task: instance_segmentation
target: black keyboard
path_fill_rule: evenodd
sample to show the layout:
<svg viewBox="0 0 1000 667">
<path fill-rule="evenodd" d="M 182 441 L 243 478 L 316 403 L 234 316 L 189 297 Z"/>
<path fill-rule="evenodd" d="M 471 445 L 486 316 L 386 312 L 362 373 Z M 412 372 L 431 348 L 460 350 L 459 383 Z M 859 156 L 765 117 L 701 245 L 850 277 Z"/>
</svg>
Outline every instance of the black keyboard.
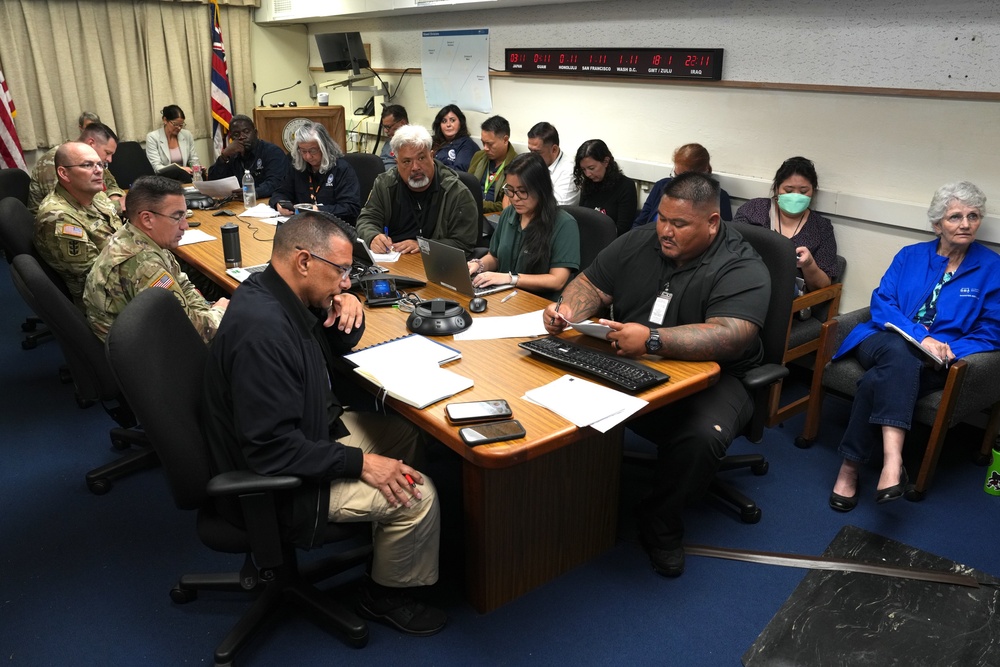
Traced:
<svg viewBox="0 0 1000 667">
<path fill-rule="evenodd" d="M 546 338 L 535 339 L 519 343 L 519 346 L 548 360 L 606 380 L 635 393 L 670 379 L 668 375 L 632 360 L 622 358 L 612 354 L 601 352 L 551 336 Z"/>
</svg>

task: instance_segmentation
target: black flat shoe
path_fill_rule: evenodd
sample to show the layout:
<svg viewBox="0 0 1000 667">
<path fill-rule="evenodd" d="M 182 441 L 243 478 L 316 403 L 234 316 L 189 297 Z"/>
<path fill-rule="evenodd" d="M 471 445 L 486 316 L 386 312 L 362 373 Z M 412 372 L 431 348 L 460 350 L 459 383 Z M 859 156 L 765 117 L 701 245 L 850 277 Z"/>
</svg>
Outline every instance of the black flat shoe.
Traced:
<svg viewBox="0 0 1000 667">
<path fill-rule="evenodd" d="M 877 490 L 876 498 L 876 502 L 881 504 L 893 501 L 903 497 L 905 489 L 908 483 L 908 476 L 905 467 L 901 466 L 900 481 L 895 485 L 882 489 Z"/>
<path fill-rule="evenodd" d="M 856 488 L 855 494 L 850 497 L 845 497 L 833 492 L 831 492 L 829 499 L 829 504 L 832 509 L 841 512 L 848 512 L 852 510 L 857 506 L 859 497 L 859 492 Z"/>
</svg>

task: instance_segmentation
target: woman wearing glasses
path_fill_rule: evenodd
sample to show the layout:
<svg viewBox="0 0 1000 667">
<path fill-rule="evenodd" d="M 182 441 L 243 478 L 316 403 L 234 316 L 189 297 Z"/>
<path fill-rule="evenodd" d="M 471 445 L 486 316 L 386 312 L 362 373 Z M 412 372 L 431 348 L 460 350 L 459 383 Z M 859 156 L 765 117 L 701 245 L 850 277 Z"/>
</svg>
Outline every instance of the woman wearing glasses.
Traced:
<svg viewBox="0 0 1000 667">
<path fill-rule="evenodd" d="M 309 205 L 313 208 L 336 216 L 353 225 L 360 211 L 360 187 L 356 172 L 343 158 L 343 152 L 322 124 L 306 121 L 295 132 L 296 150 L 292 155 L 291 163 L 283 181 L 270 197 L 270 205 L 283 215 L 294 215 L 293 204 Z"/>
<path fill-rule="evenodd" d="M 178 105 L 168 105 L 162 109 L 162 127 L 147 134 L 146 141 L 146 156 L 155 171 L 159 172 L 175 164 L 191 174 L 193 165 L 199 164 L 198 156 L 196 152 L 192 133 L 185 129 L 185 116 L 183 111 Z"/>
<path fill-rule="evenodd" d="M 615 221 L 618 236 L 630 230 L 637 211 L 637 196 L 635 183 L 622 172 L 605 142 L 599 139 L 593 139 L 585 142 L 580 146 L 576 154 L 574 174 L 574 181 L 581 190 L 580 205 L 600 211 Z"/>
<path fill-rule="evenodd" d="M 469 270 L 477 287 L 511 284 L 548 298 L 556 298 L 580 264 L 580 244 L 578 227 L 572 216 L 557 207 L 547 166 L 538 154 L 526 153 L 515 157 L 507 168 L 506 183 L 501 192 L 512 202 L 501 214 L 487 254 L 483 258 L 469 261 Z"/>
<path fill-rule="evenodd" d="M 902 457 L 905 436 L 911 425 L 915 404 L 919 397 L 945 387 L 946 371 L 925 363 L 925 356 L 898 333 L 888 329 L 889 324 L 916 340 L 920 347 L 948 363 L 971 354 L 1000 349 L 1000 255 L 975 241 L 985 209 L 986 197 L 980 189 L 968 181 L 941 186 L 933 196 L 927 215 L 937 239 L 901 248 L 871 296 L 871 319 L 855 327 L 845 338 L 834 358 L 852 355 L 866 371 L 859 382 L 846 429 L 838 451 L 844 459 L 828 503 L 833 509 L 844 512 L 852 510 L 859 500 L 859 470 L 881 444 L 883 462 L 876 490 L 876 502 L 883 503 L 902 498 L 908 480 Z"/>
</svg>

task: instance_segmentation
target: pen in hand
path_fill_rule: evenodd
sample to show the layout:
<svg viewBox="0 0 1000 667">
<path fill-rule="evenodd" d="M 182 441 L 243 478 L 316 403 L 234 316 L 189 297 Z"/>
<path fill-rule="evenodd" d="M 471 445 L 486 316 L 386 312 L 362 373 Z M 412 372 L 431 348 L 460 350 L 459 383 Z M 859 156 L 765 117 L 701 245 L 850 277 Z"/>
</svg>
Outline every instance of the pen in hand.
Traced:
<svg viewBox="0 0 1000 667">
<path fill-rule="evenodd" d="M 390 252 L 394 250 L 394 246 L 392 244 L 390 236 L 389 238 L 389 233 L 388 226 L 384 226 L 383 230 L 385 236 L 387 240 L 387 247 Z"/>
<path fill-rule="evenodd" d="M 560 316 L 560 318 L 565 319 L 559 312 L 559 309 L 563 301 L 563 297 L 561 295 L 556 302 L 555 310 L 555 314 Z M 556 319 L 554 316 L 551 321 L 551 325 L 554 326 L 556 323 Z"/>
<path fill-rule="evenodd" d="M 404 474 L 404 476 L 408 483 L 411 488 L 414 489 L 416 488 L 415 482 L 410 474 Z"/>
</svg>

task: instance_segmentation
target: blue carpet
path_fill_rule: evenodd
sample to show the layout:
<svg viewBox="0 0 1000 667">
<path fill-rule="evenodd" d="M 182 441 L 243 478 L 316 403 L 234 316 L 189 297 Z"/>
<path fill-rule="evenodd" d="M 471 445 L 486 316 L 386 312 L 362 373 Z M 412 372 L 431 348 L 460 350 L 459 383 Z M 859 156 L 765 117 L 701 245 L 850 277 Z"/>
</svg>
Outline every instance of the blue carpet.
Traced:
<svg viewBox="0 0 1000 667">
<path fill-rule="evenodd" d="M 107 435 L 113 423 L 99 406 L 79 410 L 70 387 L 57 381 L 61 352 L 51 340 L 30 351 L 21 350 L 19 324 L 28 311 L 10 284 L 7 265 L 0 267 L 0 361 L 3 404 L 0 427 L 0 654 L 9 665 L 166 665 L 211 664 L 213 648 L 246 607 L 247 599 L 208 593 L 189 605 L 171 604 L 167 593 L 181 573 L 238 569 L 242 560 L 209 552 L 196 539 L 193 514 L 175 509 L 159 469 L 151 469 L 118 481 L 108 496 L 96 497 L 85 488 L 85 472 L 116 457 Z M 435 637 L 415 640 L 373 623 L 369 647 L 356 651 L 299 618 L 283 620 L 241 654 L 240 665 L 398 664 L 417 665 L 740 665 L 740 659 L 805 574 L 800 570 L 689 556 L 686 575 L 672 581 L 654 575 L 636 542 L 632 510 L 650 471 L 625 464 L 619 540 L 611 551 L 487 615 L 476 614 L 462 598 L 460 462 L 449 450 L 435 450 L 427 470 L 441 490 L 444 513 L 442 580 L 431 594 L 450 616 L 449 628 Z M 708 502 L 691 508 L 686 517 L 689 542 L 816 555 L 849 523 L 996 575 L 1000 574 L 995 535 L 1000 500 L 982 493 L 984 470 L 969 463 L 982 432 L 966 427 L 955 429 L 925 502 L 874 505 L 877 463 L 864 470 L 862 503 L 848 516 L 830 511 L 826 501 L 840 461 L 834 448 L 847 414 L 847 403 L 829 399 L 819 444 L 802 451 L 791 444 L 801 428 L 801 417 L 768 431 L 759 446 L 737 440 L 731 452 L 765 451 L 771 471 L 761 478 L 744 471 L 729 473 L 764 509 L 761 523 L 749 526 Z M 349 578 L 331 583 L 349 592 L 354 584 Z"/>
</svg>

